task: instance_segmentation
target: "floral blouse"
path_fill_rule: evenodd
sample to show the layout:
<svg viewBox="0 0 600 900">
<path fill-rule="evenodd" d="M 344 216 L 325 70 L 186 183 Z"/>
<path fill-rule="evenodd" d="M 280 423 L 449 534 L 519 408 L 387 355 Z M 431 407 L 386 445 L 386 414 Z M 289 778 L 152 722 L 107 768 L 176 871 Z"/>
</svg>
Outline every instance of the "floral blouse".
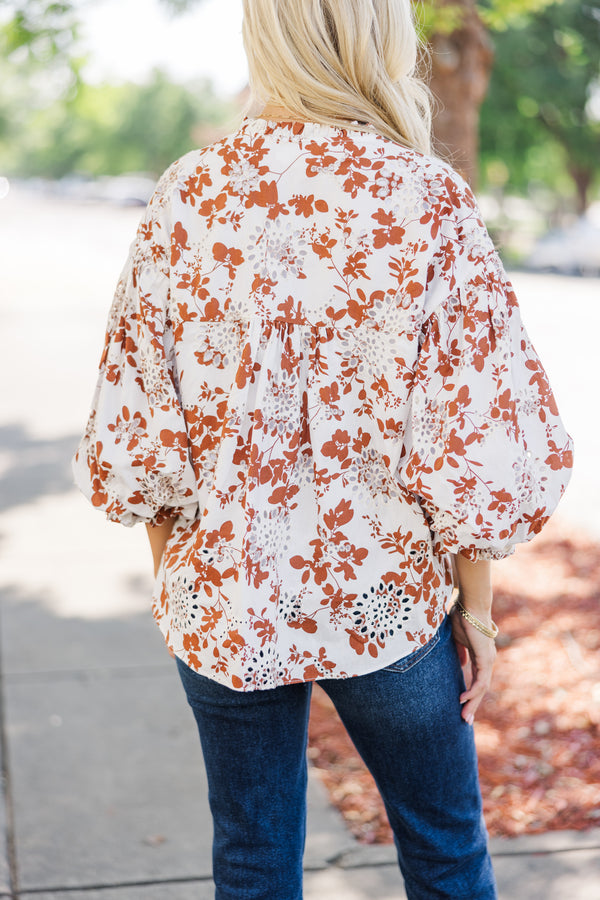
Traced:
<svg viewBox="0 0 600 900">
<path fill-rule="evenodd" d="M 164 174 L 142 220 L 114 297 L 90 420 L 74 461 L 75 480 L 94 506 L 125 525 L 177 517 L 156 582 L 152 611 L 172 651 L 194 670 L 237 690 L 267 689 L 284 683 L 353 676 L 381 668 L 419 648 L 433 636 L 444 616 L 451 587 L 449 553 L 498 559 L 539 531 L 555 507 L 571 474 L 572 454 L 547 378 L 521 323 L 517 301 L 481 219 L 471 190 L 449 166 L 364 129 L 247 119 L 235 133 L 174 163 Z"/>
</svg>

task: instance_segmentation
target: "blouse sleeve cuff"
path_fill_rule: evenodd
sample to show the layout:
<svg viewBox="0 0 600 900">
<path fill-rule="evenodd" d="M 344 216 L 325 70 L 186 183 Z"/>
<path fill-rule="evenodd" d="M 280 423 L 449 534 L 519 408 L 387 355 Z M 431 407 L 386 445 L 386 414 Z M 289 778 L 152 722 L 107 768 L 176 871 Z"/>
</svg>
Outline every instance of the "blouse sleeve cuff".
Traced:
<svg viewBox="0 0 600 900">
<path fill-rule="evenodd" d="M 106 509 L 106 517 L 111 521 L 116 522 L 128 528 L 140 523 L 157 526 L 162 524 L 169 519 L 181 519 L 185 521 L 193 521 L 198 515 L 198 504 L 195 500 L 194 502 L 186 505 L 174 507 L 163 507 L 152 515 L 146 515 L 135 513 L 131 509 L 123 507 L 119 505 L 114 505 Z"/>
</svg>

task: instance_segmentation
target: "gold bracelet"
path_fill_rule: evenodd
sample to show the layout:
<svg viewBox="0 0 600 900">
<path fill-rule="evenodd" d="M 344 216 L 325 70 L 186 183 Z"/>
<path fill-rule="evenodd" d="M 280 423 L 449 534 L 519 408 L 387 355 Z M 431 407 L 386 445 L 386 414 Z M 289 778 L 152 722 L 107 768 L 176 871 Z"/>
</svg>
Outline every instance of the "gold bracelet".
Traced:
<svg viewBox="0 0 600 900">
<path fill-rule="evenodd" d="M 462 616 L 467 621 L 488 638 L 495 639 L 499 632 L 498 626 L 492 621 L 492 629 L 489 628 L 467 610 L 457 597 L 454 604 L 455 607 Z"/>
</svg>

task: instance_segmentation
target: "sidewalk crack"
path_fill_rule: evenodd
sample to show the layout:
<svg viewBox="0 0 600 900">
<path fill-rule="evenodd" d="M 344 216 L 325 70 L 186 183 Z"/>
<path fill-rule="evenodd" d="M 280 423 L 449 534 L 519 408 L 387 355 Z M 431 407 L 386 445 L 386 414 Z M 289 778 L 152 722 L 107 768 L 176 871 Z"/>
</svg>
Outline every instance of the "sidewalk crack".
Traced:
<svg viewBox="0 0 600 900">
<path fill-rule="evenodd" d="M 90 884 L 47 886 L 32 887 L 21 890 L 18 896 L 22 900 L 30 896 L 49 893 L 67 893 L 116 890 L 127 888 L 192 884 L 200 884 L 212 881 L 212 876 L 184 876 L 178 877 L 134 880 L 130 881 L 120 881 L 108 883 L 98 883 Z"/>
</svg>

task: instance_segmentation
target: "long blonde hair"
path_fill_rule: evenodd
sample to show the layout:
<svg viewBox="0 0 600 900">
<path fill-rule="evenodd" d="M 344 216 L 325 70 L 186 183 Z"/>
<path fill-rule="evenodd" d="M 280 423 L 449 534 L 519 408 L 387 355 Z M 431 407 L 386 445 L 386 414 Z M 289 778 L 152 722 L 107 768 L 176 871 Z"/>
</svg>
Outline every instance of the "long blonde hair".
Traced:
<svg viewBox="0 0 600 900">
<path fill-rule="evenodd" d="M 243 38 L 249 65 L 251 90 L 255 101 L 276 103 L 300 119 L 350 127 L 356 122 L 365 123 L 384 136 L 396 142 L 425 153 L 431 152 L 431 114 L 428 90 L 415 74 L 420 45 L 414 24 L 410 0 L 244 0 Z"/>
</svg>

